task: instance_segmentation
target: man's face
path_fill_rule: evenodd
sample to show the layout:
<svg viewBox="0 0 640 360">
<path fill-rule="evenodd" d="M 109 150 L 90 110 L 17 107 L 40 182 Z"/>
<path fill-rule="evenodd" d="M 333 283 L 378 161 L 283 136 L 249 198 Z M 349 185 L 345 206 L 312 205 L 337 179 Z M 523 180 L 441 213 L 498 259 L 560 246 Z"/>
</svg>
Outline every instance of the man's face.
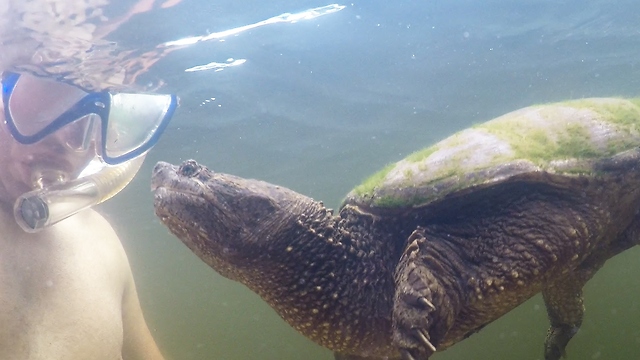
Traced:
<svg viewBox="0 0 640 360">
<path fill-rule="evenodd" d="M 54 174 L 62 174 L 68 179 L 74 179 L 95 156 L 95 145 L 83 150 L 73 149 L 68 146 L 70 130 L 64 128 L 46 137 L 37 143 L 29 145 L 24 145 L 15 140 L 8 130 L 4 113 L 4 104 L 0 100 L 0 202 L 12 204 L 21 195 L 36 188 L 37 174 L 41 173 L 48 177 Z M 17 96 L 12 99 L 11 106 L 12 110 L 27 109 L 29 113 L 37 114 L 38 98 L 37 93 L 47 93 L 47 87 L 34 84 L 32 96 Z M 67 99 L 60 95 L 62 103 Z"/>
</svg>

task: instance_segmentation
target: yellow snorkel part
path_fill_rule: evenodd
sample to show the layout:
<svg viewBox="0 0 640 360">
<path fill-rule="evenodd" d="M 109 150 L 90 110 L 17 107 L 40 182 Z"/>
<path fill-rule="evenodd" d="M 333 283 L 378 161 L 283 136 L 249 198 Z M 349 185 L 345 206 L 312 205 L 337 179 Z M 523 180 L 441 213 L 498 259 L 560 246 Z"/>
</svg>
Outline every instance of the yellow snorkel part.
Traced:
<svg viewBox="0 0 640 360">
<path fill-rule="evenodd" d="M 118 165 L 107 165 L 97 172 L 70 181 L 57 183 L 50 186 L 28 192 L 20 196 L 14 204 L 14 215 L 17 222 L 24 231 L 31 233 L 37 232 L 83 210 L 107 200 L 122 190 L 134 177 L 139 170 L 144 160 L 146 153 L 135 158 Z"/>
</svg>

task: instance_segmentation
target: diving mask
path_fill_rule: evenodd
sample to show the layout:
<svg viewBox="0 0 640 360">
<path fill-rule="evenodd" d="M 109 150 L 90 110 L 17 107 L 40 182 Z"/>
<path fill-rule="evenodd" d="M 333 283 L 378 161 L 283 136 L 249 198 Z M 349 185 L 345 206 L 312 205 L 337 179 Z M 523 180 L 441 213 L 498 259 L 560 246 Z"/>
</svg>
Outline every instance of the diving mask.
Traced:
<svg viewBox="0 0 640 360">
<path fill-rule="evenodd" d="M 108 199 L 125 187 L 138 171 L 144 159 L 144 155 L 158 140 L 171 118 L 177 106 L 177 97 L 172 95 L 131 94 L 102 92 L 89 93 L 70 85 L 28 75 L 4 73 L 2 82 L 4 109 L 7 128 L 16 141 L 26 145 L 33 144 L 54 134 L 63 140 L 69 151 L 96 151 L 96 158 L 74 179 L 69 174 L 54 167 L 37 168 L 32 170 L 34 190 L 21 195 L 14 204 L 14 214 L 17 222 L 26 232 L 36 232 L 84 209 Z"/>
<path fill-rule="evenodd" d="M 29 75 L 22 75 L 14 73 L 4 73 L 2 82 L 4 109 L 7 126 L 14 139 L 23 144 L 33 144 L 56 132 L 64 131 L 67 144 L 71 149 L 86 150 L 94 140 L 97 146 L 98 154 L 107 164 L 114 165 L 133 159 L 150 149 L 157 141 L 169 122 L 177 106 L 177 97 L 173 95 L 118 93 L 113 94 L 107 91 L 88 93 L 75 86 Z M 16 106 L 19 104 L 33 104 L 30 106 Z"/>
</svg>

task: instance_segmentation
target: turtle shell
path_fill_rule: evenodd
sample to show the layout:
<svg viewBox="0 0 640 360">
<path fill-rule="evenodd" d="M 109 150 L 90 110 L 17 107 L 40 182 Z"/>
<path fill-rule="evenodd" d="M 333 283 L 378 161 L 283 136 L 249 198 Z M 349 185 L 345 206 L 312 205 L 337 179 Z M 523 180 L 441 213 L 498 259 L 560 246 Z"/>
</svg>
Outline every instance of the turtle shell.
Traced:
<svg viewBox="0 0 640 360">
<path fill-rule="evenodd" d="M 635 162 L 640 156 L 637 149 L 640 142 L 640 99 L 591 98 L 526 107 L 461 131 L 394 164 L 389 165 L 352 190 L 343 202 L 373 211 L 393 211 L 426 206 L 445 197 L 519 179 L 535 181 L 549 181 L 560 178 L 574 178 L 578 176 L 595 176 L 607 168 L 606 164 L 618 162 L 623 158 Z"/>
</svg>

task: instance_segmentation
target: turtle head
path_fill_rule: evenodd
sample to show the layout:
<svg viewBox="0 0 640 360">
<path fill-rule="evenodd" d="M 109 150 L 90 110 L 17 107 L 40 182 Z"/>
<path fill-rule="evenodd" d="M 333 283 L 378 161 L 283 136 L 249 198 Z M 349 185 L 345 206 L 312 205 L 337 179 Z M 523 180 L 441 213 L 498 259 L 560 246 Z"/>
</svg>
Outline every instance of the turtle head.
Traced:
<svg viewBox="0 0 640 360">
<path fill-rule="evenodd" d="M 226 174 L 216 173 L 192 160 L 188 160 L 177 166 L 160 161 L 154 168 L 152 178 L 152 188 L 155 200 L 155 212 L 162 222 L 198 256 L 222 275 L 235 280 L 241 280 L 243 269 L 256 269 L 258 259 L 283 247 L 281 243 L 293 229 L 301 214 L 314 209 L 318 203 L 309 198 L 288 189 L 257 180 L 245 179 Z"/>
</svg>

